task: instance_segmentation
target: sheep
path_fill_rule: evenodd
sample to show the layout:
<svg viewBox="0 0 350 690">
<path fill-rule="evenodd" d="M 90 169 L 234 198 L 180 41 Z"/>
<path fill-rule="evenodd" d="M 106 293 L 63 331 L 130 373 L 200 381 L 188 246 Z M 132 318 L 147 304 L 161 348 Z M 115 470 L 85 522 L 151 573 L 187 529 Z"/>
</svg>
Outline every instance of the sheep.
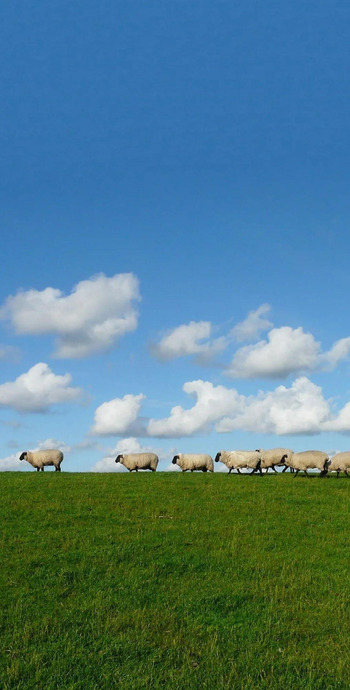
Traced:
<svg viewBox="0 0 350 690">
<path fill-rule="evenodd" d="M 158 456 L 154 453 L 150 452 L 142 452 L 144 453 L 119 454 L 115 460 L 116 463 L 120 463 L 123 465 L 131 472 L 134 470 L 138 473 L 138 470 L 147 470 L 156 471 L 159 460 Z"/>
<path fill-rule="evenodd" d="M 233 469 L 236 469 L 239 474 L 241 474 L 240 469 L 245 468 L 253 469 L 253 472 L 260 469 L 261 460 L 259 451 L 226 451 L 222 450 L 217 453 L 215 458 L 215 462 L 221 461 L 223 463 L 227 466 L 229 470 L 228 474 L 230 474 Z"/>
<path fill-rule="evenodd" d="M 315 450 L 310 450 L 301 452 L 293 453 L 291 457 L 285 456 L 283 458 L 285 465 L 296 470 L 295 478 L 300 471 L 304 471 L 308 477 L 307 469 L 320 469 L 320 477 L 326 476 L 328 471 L 329 457 L 327 453 Z"/>
<path fill-rule="evenodd" d="M 214 472 L 213 458 L 209 455 L 203 454 L 197 454 L 179 453 L 174 456 L 172 460 L 172 464 L 177 464 L 181 468 L 182 472 L 199 470 L 205 472 Z"/>
<path fill-rule="evenodd" d="M 265 468 L 267 474 L 270 468 L 277 473 L 275 466 L 280 466 L 285 465 L 283 472 L 286 471 L 287 467 L 285 464 L 285 458 L 290 458 L 294 452 L 292 450 L 284 448 L 274 448 L 272 449 L 264 450 L 260 449 L 261 458 L 261 462 L 260 471 Z"/>
<path fill-rule="evenodd" d="M 337 478 L 339 477 L 339 473 L 343 471 L 348 478 L 350 476 L 348 472 L 350 469 L 350 452 L 342 452 L 338 453 L 332 457 L 328 466 L 328 472 L 337 471 Z"/>
<path fill-rule="evenodd" d="M 64 457 L 63 453 L 59 450 L 55 449 L 46 449 L 48 450 L 28 451 L 22 452 L 20 456 L 20 461 L 25 460 L 31 464 L 39 472 L 40 470 L 43 471 L 45 466 L 54 466 L 56 472 L 61 472 L 61 468 L 60 466 L 62 462 Z"/>
</svg>

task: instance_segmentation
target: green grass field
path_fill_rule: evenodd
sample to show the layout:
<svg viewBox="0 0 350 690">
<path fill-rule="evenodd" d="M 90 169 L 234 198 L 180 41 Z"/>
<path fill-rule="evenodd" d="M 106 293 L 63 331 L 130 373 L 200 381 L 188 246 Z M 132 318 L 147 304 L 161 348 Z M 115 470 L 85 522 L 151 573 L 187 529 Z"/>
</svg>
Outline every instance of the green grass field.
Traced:
<svg viewBox="0 0 350 690">
<path fill-rule="evenodd" d="M 296 690 L 300 688 L 328 690 L 350 688 L 350 480 L 332 477 L 325 480 L 284 475 L 262 477 L 167 473 L 117 474 L 113 475 L 48 473 L 2 473 L 0 510 L 1 570 L 1 651 L 0 684 L 1 690 L 38 688 L 45 690 L 132 688 L 217 688 Z"/>
</svg>

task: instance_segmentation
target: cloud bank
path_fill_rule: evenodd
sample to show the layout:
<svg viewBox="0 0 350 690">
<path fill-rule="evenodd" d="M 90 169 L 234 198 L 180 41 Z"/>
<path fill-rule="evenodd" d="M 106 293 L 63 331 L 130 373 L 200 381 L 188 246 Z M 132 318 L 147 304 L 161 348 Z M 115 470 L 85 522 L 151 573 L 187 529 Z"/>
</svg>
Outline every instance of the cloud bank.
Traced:
<svg viewBox="0 0 350 690">
<path fill-rule="evenodd" d="M 333 412 L 332 401 L 324 399 L 322 388 L 304 376 L 296 379 L 289 387 L 281 385 L 271 391 L 259 391 L 257 395 L 248 396 L 240 395 L 236 389 L 229 389 L 223 386 L 215 386 L 207 381 L 198 380 L 185 383 L 182 390 L 196 398 L 195 404 L 188 409 L 178 406 L 172 407 L 169 417 L 161 419 L 150 419 L 147 428 L 149 436 L 161 438 L 175 438 L 192 436 L 199 433 L 207 433 L 214 430 L 219 433 L 226 433 L 236 430 L 279 435 L 317 434 L 328 431 L 350 432 L 350 403 L 346 404 L 339 412 Z"/>
</svg>

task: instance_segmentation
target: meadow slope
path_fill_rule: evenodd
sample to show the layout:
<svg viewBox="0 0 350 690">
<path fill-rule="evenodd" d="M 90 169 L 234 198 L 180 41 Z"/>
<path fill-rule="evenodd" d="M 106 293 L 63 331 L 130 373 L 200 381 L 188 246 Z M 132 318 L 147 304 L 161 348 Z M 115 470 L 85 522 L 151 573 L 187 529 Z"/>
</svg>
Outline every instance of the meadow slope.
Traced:
<svg viewBox="0 0 350 690">
<path fill-rule="evenodd" d="M 261 477 L 171 473 L 105 474 L 1 473 L 0 528 L 1 560 L 1 636 L 0 687 L 4 690 L 44 689 L 48 690 L 226 688 L 245 690 L 345 689 L 350 687 L 350 552 L 349 548 L 350 480 L 332 477 L 325 480 L 284 475 Z"/>
</svg>

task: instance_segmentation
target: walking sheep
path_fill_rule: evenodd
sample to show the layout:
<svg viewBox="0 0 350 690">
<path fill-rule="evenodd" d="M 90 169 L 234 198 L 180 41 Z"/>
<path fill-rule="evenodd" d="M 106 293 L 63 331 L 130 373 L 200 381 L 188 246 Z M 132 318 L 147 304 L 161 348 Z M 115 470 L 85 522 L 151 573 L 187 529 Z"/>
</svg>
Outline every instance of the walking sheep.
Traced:
<svg viewBox="0 0 350 690">
<path fill-rule="evenodd" d="M 252 469 L 254 472 L 260 469 L 261 459 L 259 451 L 227 451 L 223 450 L 216 453 L 215 462 L 221 462 L 226 465 L 229 470 L 228 474 L 230 474 L 232 470 L 236 469 L 239 474 L 241 474 L 240 470 L 246 468 Z"/>
<path fill-rule="evenodd" d="M 292 450 L 284 448 L 274 448 L 272 449 L 264 450 L 260 450 L 261 463 L 260 470 L 266 469 L 266 475 L 270 468 L 277 473 L 275 466 L 285 466 L 283 472 L 288 468 L 285 464 L 285 459 L 290 459 L 293 454 Z"/>
<path fill-rule="evenodd" d="M 350 469 L 350 452 L 343 452 L 335 454 L 328 465 L 328 472 L 336 471 L 338 479 L 340 472 L 344 472 L 347 477 L 350 476 L 348 472 Z"/>
<path fill-rule="evenodd" d="M 296 470 L 295 478 L 300 471 L 304 471 L 308 477 L 308 469 L 320 469 L 320 477 L 326 476 L 328 471 L 329 455 L 321 451 L 309 450 L 311 451 L 306 451 L 295 453 L 289 458 L 285 455 L 284 460 L 285 465 Z"/>
<path fill-rule="evenodd" d="M 126 454 L 119 454 L 114 462 L 120 463 L 130 471 L 147 470 L 156 471 L 159 459 L 155 453 L 147 452 L 142 453 Z"/>
<path fill-rule="evenodd" d="M 22 452 L 19 459 L 21 460 L 25 460 L 31 464 L 35 468 L 39 471 L 44 471 L 44 466 L 54 466 L 56 472 L 61 472 L 61 468 L 60 466 L 63 460 L 63 454 L 60 450 L 54 449 L 48 449 L 46 450 L 33 451 L 28 451 Z"/>
<path fill-rule="evenodd" d="M 172 464 L 177 464 L 181 468 L 182 472 L 190 471 L 192 472 L 197 470 L 205 472 L 209 471 L 214 472 L 213 458 L 209 455 L 203 454 L 187 454 L 181 453 L 177 454 L 173 457 Z"/>
</svg>

